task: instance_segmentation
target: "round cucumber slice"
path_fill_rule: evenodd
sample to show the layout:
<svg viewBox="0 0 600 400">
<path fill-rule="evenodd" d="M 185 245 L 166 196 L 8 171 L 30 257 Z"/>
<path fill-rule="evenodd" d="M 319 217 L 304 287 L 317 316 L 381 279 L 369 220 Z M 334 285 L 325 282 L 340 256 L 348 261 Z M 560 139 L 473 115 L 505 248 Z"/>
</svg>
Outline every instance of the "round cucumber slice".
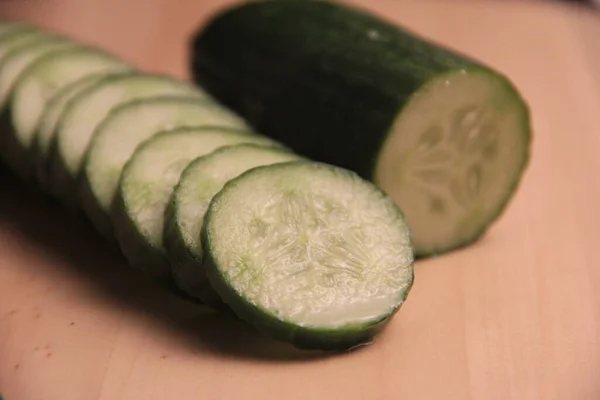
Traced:
<svg viewBox="0 0 600 400">
<path fill-rule="evenodd" d="M 6 53 L 0 60 L 0 107 L 4 107 L 7 101 L 15 83 L 20 75 L 27 67 L 38 59 L 53 51 L 79 46 L 81 46 L 61 36 L 47 35 L 38 35 L 33 37 L 25 43 Z"/>
<path fill-rule="evenodd" d="M 254 167 L 299 160 L 300 156 L 281 149 L 252 144 L 242 144 L 223 148 L 196 160 L 185 169 L 168 206 L 165 219 L 164 243 L 167 249 L 173 276 L 178 287 L 191 296 L 200 299 L 203 303 L 216 308 L 223 308 L 223 304 L 208 282 L 202 262 L 203 258 L 203 249 L 201 234 L 205 214 L 212 199 L 229 180 Z"/>
<path fill-rule="evenodd" d="M 55 143 L 56 131 L 58 122 L 70 100 L 74 98 L 81 93 L 101 80 L 106 78 L 111 73 L 101 73 L 95 75 L 87 76 L 67 86 L 58 93 L 49 101 L 42 114 L 40 120 L 31 148 L 31 158 L 34 162 L 36 167 L 35 171 L 38 183 L 48 192 L 52 192 L 53 186 L 51 183 L 51 156 Z"/>
<path fill-rule="evenodd" d="M 201 90 L 185 82 L 163 75 L 153 75 L 134 72 L 126 74 L 108 77 L 92 86 L 69 101 L 58 123 L 54 150 L 51 163 L 52 180 L 55 185 L 52 190 L 61 197 L 67 204 L 74 205 L 72 200 L 76 198 L 76 180 L 81 168 L 84 157 L 96 128 L 108 114 L 111 110 L 123 104 L 137 100 L 159 96 L 179 96 L 207 100 L 208 96 Z"/>
<path fill-rule="evenodd" d="M 139 100 L 124 104 L 111 111 L 107 117 L 97 128 L 90 144 L 82 171 L 79 192 L 81 203 L 88 216 L 99 232 L 109 240 L 114 240 L 109 215 L 110 208 L 118 188 L 118 184 L 123 167 L 141 143 L 160 132 L 170 128 L 185 127 L 220 127 L 244 130 L 249 129 L 244 121 L 234 114 L 210 101 L 181 97 L 163 96 L 150 99 Z"/>
<path fill-rule="evenodd" d="M 402 213 L 393 201 L 375 186 L 350 171 L 320 163 L 300 161 L 255 168 L 228 182 L 213 199 L 206 215 L 203 237 L 206 251 L 205 266 L 210 284 L 236 314 L 273 338 L 289 342 L 299 347 L 332 350 L 344 350 L 371 342 L 384 327 L 406 299 L 413 282 L 413 251 L 408 227 Z"/>
<path fill-rule="evenodd" d="M 15 171 L 28 181 L 34 166 L 27 157 L 36 132 L 40 117 L 48 101 L 63 88 L 83 77 L 102 72 L 111 72 L 130 70 L 130 66 L 119 60 L 101 51 L 91 48 L 79 48 L 75 49 L 66 49 L 53 51 L 40 58 L 25 69 L 15 84 L 10 106 L 12 125 L 14 129 L 13 135 L 8 135 L 11 142 L 6 144 L 9 163 Z"/>
<path fill-rule="evenodd" d="M 381 148 L 375 171 L 375 182 L 394 198 L 405 213 L 412 230 L 412 238 L 420 256 L 442 253 L 455 248 L 464 246 L 478 239 L 506 206 L 520 180 L 529 158 L 529 114 L 517 95 L 505 81 L 484 70 L 474 69 L 446 74 L 430 81 L 409 100 L 393 124 L 389 134 Z"/>
<path fill-rule="evenodd" d="M 259 143 L 277 145 L 271 140 L 259 135 L 219 128 L 204 128 L 192 129 L 186 128 L 157 134 L 139 146 L 123 169 L 116 198 L 113 204 L 111 218 L 115 231 L 115 235 L 123 253 L 131 266 L 142 270 L 149 275 L 158 279 L 170 279 L 170 266 L 163 243 L 164 220 L 165 210 L 183 170 L 193 159 L 207 154 L 221 147 L 239 143 Z"/>
</svg>

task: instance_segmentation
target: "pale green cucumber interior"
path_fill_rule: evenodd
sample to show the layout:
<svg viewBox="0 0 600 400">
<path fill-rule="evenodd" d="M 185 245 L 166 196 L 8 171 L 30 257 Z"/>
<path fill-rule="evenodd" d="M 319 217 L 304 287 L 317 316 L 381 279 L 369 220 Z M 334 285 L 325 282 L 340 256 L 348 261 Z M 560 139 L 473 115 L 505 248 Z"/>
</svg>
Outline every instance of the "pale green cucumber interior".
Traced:
<svg viewBox="0 0 600 400">
<path fill-rule="evenodd" d="M 84 171 L 89 185 L 100 207 L 108 213 L 113 198 L 117 190 L 122 168 L 129 159 L 139 144 L 161 131 L 182 127 L 216 126 L 246 129 L 247 127 L 243 120 L 231 113 L 209 102 L 195 101 L 189 99 L 163 98 L 159 99 L 132 102 L 124 105 L 115 110 L 98 128 L 90 145 Z"/>
<path fill-rule="evenodd" d="M 5 55 L 0 66 L 0 107 L 5 104 L 12 89 L 20 74 L 35 60 L 52 51 L 65 48 L 78 46 L 77 45 L 61 37 L 51 36 L 40 36 L 36 41 L 32 40 L 26 44 L 18 47 Z"/>
<path fill-rule="evenodd" d="M 26 69 L 19 79 L 15 86 L 14 94 L 12 102 L 12 121 L 19 141 L 24 148 L 28 148 L 34 135 L 38 122 L 47 102 L 63 88 L 85 76 L 103 71 L 114 71 L 131 69 L 125 63 L 100 52 L 89 49 L 87 50 L 57 50 L 43 57 Z"/>
<path fill-rule="evenodd" d="M 40 118 L 36 140 L 38 155 L 44 159 L 48 158 L 52 142 L 56 133 L 57 125 L 69 101 L 105 77 L 104 72 L 99 74 L 88 76 L 81 79 L 64 88 L 59 92 L 49 101 Z"/>
<path fill-rule="evenodd" d="M 417 254 L 428 254 L 441 252 L 466 244 L 477 238 L 500 212 L 516 186 L 528 157 L 529 133 L 527 111 L 523 103 L 505 81 L 488 72 L 472 71 L 458 71 L 435 79 L 424 86 L 411 100 L 399 114 L 381 151 L 375 173 L 375 180 L 398 204 L 407 216 Z"/>
<path fill-rule="evenodd" d="M 206 98 L 204 92 L 183 81 L 178 81 L 166 76 L 156 76 L 140 74 L 132 74 L 102 82 L 70 101 L 60 122 L 57 140 L 58 150 L 65 165 L 73 177 L 77 176 L 86 151 L 95 129 L 106 116 L 110 110 L 120 105 L 134 100 L 161 95 L 178 95 L 199 98 Z"/>
<path fill-rule="evenodd" d="M 260 166 L 286 162 L 300 159 L 300 156 L 283 150 L 270 147 L 253 145 L 237 145 L 224 148 L 196 161 L 187 168 L 178 186 L 174 197 L 175 219 L 176 228 L 188 251 L 199 259 L 203 258 L 203 248 L 201 238 L 201 232 L 205 214 L 212 199 L 223 187 L 229 180 L 252 168 Z M 176 279 L 183 290 L 189 290 L 193 292 L 195 285 L 206 275 L 199 275 L 202 271 L 185 269 L 188 265 L 175 266 Z"/>
<path fill-rule="evenodd" d="M 254 169 L 227 184 L 214 199 L 208 211 L 207 238 L 215 266 L 225 282 L 247 302 L 276 318 L 304 327 L 333 328 L 366 324 L 388 316 L 403 302 L 412 283 L 412 251 L 408 229 L 400 211 L 391 200 L 371 184 L 346 171 L 313 163 L 282 164 Z"/>
<path fill-rule="evenodd" d="M 147 241 L 150 245 L 157 249 L 163 249 L 164 214 L 174 188 L 186 166 L 195 158 L 205 155 L 220 147 L 240 143 L 273 143 L 270 139 L 262 136 L 239 132 L 207 128 L 208 129 L 186 130 L 178 132 L 168 132 L 158 135 L 139 147 L 125 167 L 121 179 L 121 193 L 126 212 L 138 231 Z"/>
</svg>

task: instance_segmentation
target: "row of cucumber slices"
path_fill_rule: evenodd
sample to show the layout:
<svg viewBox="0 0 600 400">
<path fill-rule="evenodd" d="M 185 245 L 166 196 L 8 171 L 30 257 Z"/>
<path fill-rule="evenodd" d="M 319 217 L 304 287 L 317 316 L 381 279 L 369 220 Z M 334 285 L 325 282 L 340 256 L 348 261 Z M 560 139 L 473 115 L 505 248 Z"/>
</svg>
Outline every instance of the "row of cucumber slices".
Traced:
<svg viewBox="0 0 600 400">
<path fill-rule="evenodd" d="M 404 215 L 393 201 L 378 188 L 349 170 L 301 157 L 274 140 L 253 131 L 246 122 L 201 89 L 189 83 L 163 75 L 143 73 L 125 61 L 94 47 L 17 22 L 4 22 L 0 24 L 0 102 L 1 108 L 0 157 L 24 182 L 61 201 L 66 207 L 82 211 L 106 240 L 119 248 L 131 266 L 207 305 L 230 310 L 275 339 L 284 340 L 302 348 L 341 350 L 368 343 L 389 321 L 407 297 L 413 282 L 413 247 Z"/>
</svg>

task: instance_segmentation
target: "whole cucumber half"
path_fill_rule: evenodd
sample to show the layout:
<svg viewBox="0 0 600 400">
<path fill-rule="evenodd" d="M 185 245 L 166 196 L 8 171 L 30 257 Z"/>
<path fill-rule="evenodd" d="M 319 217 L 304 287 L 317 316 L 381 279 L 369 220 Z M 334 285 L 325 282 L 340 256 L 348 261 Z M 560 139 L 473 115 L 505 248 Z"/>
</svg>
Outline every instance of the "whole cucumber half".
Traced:
<svg viewBox="0 0 600 400">
<path fill-rule="evenodd" d="M 217 15 L 193 37 L 191 69 L 195 80 L 222 102 L 243 116 L 260 132 L 274 138 L 307 157 L 349 169 L 374 182 L 393 198 L 405 213 L 411 228 L 417 255 L 423 256 L 442 253 L 476 241 L 503 211 L 515 192 L 528 162 L 531 138 L 528 106 L 508 78 L 491 68 L 436 44 L 369 13 L 344 5 L 321 1 L 288 0 L 255 2 L 230 8 Z"/>
</svg>

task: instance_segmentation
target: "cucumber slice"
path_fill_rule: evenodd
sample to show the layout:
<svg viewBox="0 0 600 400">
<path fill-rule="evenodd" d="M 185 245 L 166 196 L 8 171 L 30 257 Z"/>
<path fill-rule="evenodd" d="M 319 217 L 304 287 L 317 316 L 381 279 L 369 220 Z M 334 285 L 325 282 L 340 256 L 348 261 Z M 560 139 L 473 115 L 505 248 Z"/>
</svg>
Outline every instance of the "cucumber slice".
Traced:
<svg viewBox="0 0 600 400">
<path fill-rule="evenodd" d="M 82 165 L 84 156 L 91 140 L 95 129 L 107 115 L 111 109 L 132 101 L 157 96 L 182 96 L 200 99 L 208 99 L 207 95 L 202 91 L 185 82 L 166 76 L 135 73 L 129 73 L 124 75 L 110 76 L 94 85 L 70 100 L 57 125 L 55 141 L 51 157 L 51 180 L 53 185 L 52 192 L 56 194 L 67 204 L 73 206 L 77 191 L 76 180 Z"/>
<path fill-rule="evenodd" d="M 101 73 L 95 75 L 87 76 L 69 85 L 56 94 L 47 104 L 41 116 L 36 133 L 31 146 L 31 154 L 30 159 L 35 163 L 35 171 L 37 180 L 41 187 L 47 191 L 52 193 L 53 189 L 51 182 L 51 156 L 58 122 L 70 100 L 94 85 L 111 74 L 107 73 Z"/>
<path fill-rule="evenodd" d="M 114 241 L 109 215 L 111 205 L 117 191 L 122 169 L 139 144 L 158 133 L 167 129 L 181 127 L 216 127 L 248 129 L 246 123 L 234 114 L 207 100 L 190 99 L 189 97 L 174 97 L 168 96 L 131 102 L 114 109 L 98 127 L 90 144 L 82 171 L 79 193 L 82 205 L 94 226 L 107 240 Z"/>
<path fill-rule="evenodd" d="M 125 71 L 132 69 L 127 64 L 101 51 L 90 48 L 78 48 L 76 49 L 66 49 L 54 51 L 42 57 L 28 67 L 20 76 L 14 87 L 10 103 L 11 119 L 14 130 L 13 135 L 5 135 L 6 142 L 1 144 L 5 149 L 9 165 L 24 179 L 28 180 L 33 169 L 33 165 L 27 157 L 29 150 L 34 138 L 39 119 L 48 101 L 63 88 L 83 77 L 103 72 Z"/>
<path fill-rule="evenodd" d="M 275 145 L 273 141 L 262 136 L 236 131 L 226 130 L 219 128 L 200 128 L 198 129 L 181 129 L 174 131 L 168 131 L 157 135 L 140 145 L 124 167 L 121 176 L 118 192 L 112 207 L 111 218 L 115 231 L 115 235 L 123 253 L 131 266 L 142 270 L 149 275 L 158 279 L 170 279 L 170 266 L 163 243 L 164 218 L 166 207 L 183 170 L 193 159 L 207 154 L 223 146 L 240 143 L 259 143 Z"/>
<path fill-rule="evenodd" d="M 205 268 L 210 283 L 224 301 L 241 318 L 276 339 L 290 342 L 300 348 L 334 350 L 345 350 L 371 342 L 376 334 L 381 331 L 405 300 L 413 283 L 413 254 L 408 227 L 402 213 L 393 201 L 375 186 L 349 171 L 321 163 L 300 161 L 255 168 L 230 181 L 213 199 L 206 215 L 203 238 L 206 251 Z"/>
<path fill-rule="evenodd" d="M 222 102 L 244 117 L 260 132 L 272 137 L 309 158 L 350 169 L 375 183 L 392 196 L 406 214 L 412 233 L 417 255 L 424 256 L 441 253 L 464 246 L 478 239 L 500 215 L 514 194 L 528 163 L 531 138 L 528 107 L 510 81 L 500 73 L 365 12 L 343 4 L 324 1 L 287 0 L 254 2 L 231 8 L 214 17 L 194 38 L 193 69 L 195 80 Z"/>
<path fill-rule="evenodd" d="M 0 59 L 0 107 L 4 107 L 7 101 L 15 83 L 20 75 L 27 67 L 38 59 L 53 51 L 79 46 L 81 46 L 63 37 L 51 35 L 39 35 L 34 37 L 30 40 L 8 52 Z"/>
<path fill-rule="evenodd" d="M 6 30 L 0 34 L 0 58 L 4 57 L 7 53 L 20 46 L 47 34 L 46 33 L 26 24 L 16 23 L 18 24 L 11 24 L 5 28 Z"/>
<path fill-rule="evenodd" d="M 173 277 L 176 283 L 183 291 L 209 305 L 216 308 L 222 308 L 221 300 L 208 283 L 202 262 L 203 258 L 203 250 L 201 234 L 205 214 L 211 200 L 229 180 L 254 167 L 297 160 L 299 156 L 281 149 L 251 144 L 229 146 L 197 159 L 185 169 L 167 208 L 165 220 L 164 244 L 167 249 Z"/>
</svg>

